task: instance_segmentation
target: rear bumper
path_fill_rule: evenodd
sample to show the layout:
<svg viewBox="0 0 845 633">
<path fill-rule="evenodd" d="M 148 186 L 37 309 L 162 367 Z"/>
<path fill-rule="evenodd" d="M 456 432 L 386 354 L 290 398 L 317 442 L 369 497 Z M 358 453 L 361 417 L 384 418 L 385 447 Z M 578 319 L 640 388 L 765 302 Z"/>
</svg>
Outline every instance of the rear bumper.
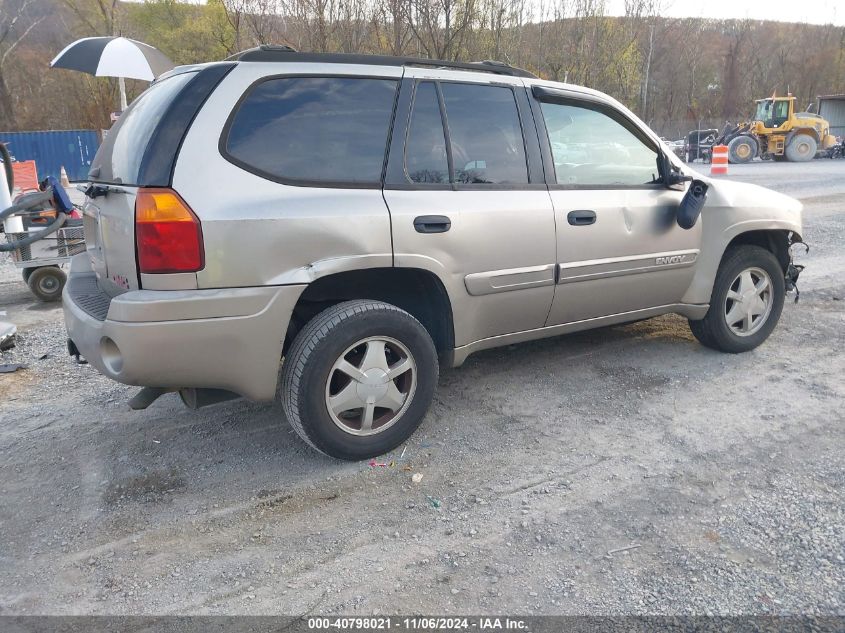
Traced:
<svg viewBox="0 0 845 633">
<path fill-rule="evenodd" d="M 132 385 L 175 389 L 191 387 L 226 389 L 253 400 L 274 399 L 283 342 L 291 313 L 305 285 L 209 290 L 168 291 L 130 291 L 111 299 L 99 291 L 86 254 L 74 257 L 63 297 L 63 308 L 68 335 L 85 359 L 103 374 L 119 382 Z"/>
</svg>

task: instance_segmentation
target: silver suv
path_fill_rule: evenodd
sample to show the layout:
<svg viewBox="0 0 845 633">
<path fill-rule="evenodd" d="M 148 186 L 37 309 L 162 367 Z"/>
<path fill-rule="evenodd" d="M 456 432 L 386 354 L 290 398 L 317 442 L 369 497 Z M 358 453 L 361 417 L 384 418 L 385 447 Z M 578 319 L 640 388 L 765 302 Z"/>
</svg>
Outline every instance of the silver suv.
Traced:
<svg viewBox="0 0 845 633">
<path fill-rule="evenodd" d="M 262 402 L 278 398 L 297 433 L 317 450 L 342 459 L 362 459 L 392 450 L 414 432 L 429 408 L 438 378 L 438 362 L 455 367 L 478 350 L 671 313 L 687 316 L 694 335 L 706 346 L 733 353 L 753 349 L 768 337 L 779 319 L 786 292 L 798 277 L 788 249 L 801 233 L 801 203 L 761 187 L 708 178 L 683 165 L 642 121 L 615 100 L 594 90 L 541 80 L 527 72 L 495 62 L 459 63 L 403 58 L 297 53 L 281 47 L 260 47 L 220 63 L 178 68 L 157 81 L 130 106 L 107 136 L 90 173 L 84 219 L 88 251 L 74 259 L 63 299 L 70 348 L 115 381 L 145 387 L 129 404 L 140 409 L 165 392 L 176 391 L 193 407 L 239 396 Z"/>
</svg>

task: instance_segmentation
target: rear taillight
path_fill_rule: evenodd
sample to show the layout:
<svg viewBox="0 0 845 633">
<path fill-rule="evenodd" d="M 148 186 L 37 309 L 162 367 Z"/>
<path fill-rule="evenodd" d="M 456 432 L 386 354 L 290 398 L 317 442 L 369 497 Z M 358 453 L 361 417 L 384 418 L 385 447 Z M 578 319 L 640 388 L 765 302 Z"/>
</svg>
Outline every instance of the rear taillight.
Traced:
<svg viewBox="0 0 845 633">
<path fill-rule="evenodd" d="M 140 273 L 169 273 L 192 272 L 200 270 L 204 267 L 204 254 L 201 225 L 199 220 L 180 196 L 170 189 L 139 189 L 136 199 L 136 247 Z"/>
</svg>

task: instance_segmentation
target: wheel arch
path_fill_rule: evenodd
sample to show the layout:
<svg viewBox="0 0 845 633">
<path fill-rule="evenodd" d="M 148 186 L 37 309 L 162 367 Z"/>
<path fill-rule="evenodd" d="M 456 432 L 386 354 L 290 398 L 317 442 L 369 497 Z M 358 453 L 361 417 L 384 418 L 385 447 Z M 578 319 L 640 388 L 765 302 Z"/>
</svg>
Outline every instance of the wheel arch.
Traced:
<svg viewBox="0 0 845 633">
<path fill-rule="evenodd" d="M 425 328 L 431 337 L 439 354 L 446 354 L 454 348 L 455 335 L 451 300 L 442 281 L 431 271 L 415 268 L 382 267 L 339 272 L 320 277 L 309 284 L 295 305 L 285 338 L 283 352 L 287 350 L 296 335 L 305 324 L 318 313 L 340 302 L 356 299 L 364 299 L 381 301 L 395 305 L 415 317 Z"/>
<path fill-rule="evenodd" d="M 800 240 L 800 236 L 793 232 L 785 229 L 758 229 L 739 233 L 730 240 L 723 251 L 720 261 L 724 259 L 726 253 L 733 248 L 743 245 L 753 245 L 761 247 L 773 253 L 785 273 L 790 260 L 789 248 L 792 243 Z"/>
<path fill-rule="evenodd" d="M 798 135 L 805 134 L 810 136 L 814 138 L 817 143 L 820 143 L 821 141 L 820 137 L 817 131 L 812 127 L 799 127 L 797 128 L 793 128 L 787 135 L 784 146 L 787 146 L 791 142 L 794 137 Z"/>
<path fill-rule="evenodd" d="M 776 223 L 767 221 L 742 223 L 732 226 L 722 234 L 720 241 L 722 245 L 702 258 L 699 268 L 682 302 L 693 304 L 704 304 L 709 303 L 718 270 L 728 251 L 737 246 L 746 245 L 760 246 L 774 254 L 785 273 L 790 260 L 789 246 L 794 243 L 801 241 L 801 235 L 792 227 L 785 223 Z"/>
</svg>

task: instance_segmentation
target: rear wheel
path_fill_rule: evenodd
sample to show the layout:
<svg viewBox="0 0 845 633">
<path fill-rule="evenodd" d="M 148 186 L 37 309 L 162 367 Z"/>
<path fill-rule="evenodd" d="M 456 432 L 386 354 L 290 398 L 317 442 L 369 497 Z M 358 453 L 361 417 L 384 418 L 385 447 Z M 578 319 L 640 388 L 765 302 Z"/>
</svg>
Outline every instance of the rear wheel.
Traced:
<svg viewBox="0 0 845 633">
<path fill-rule="evenodd" d="M 754 349 L 767 339 L 779 320 L 785 298 L 784 274 L 778 261 L 771 252 L 760 247 L 746 245 L 734 248 L 725 255 L 718 271 L 712 292 L 709 310 L 703 319 L 689 322 L 692 333 L 705 346 L 725 352 L 740 353 Z"/>
<path fill-rule="evenodd" d="M 736 164 L 741 164 L 750 162 L 756 156 L 758 148 L 757 143 L 752 137 L 744 135 L 736 137 L 729 142 L 728 146 L 729 162 Z"/>
<path fill-rule="evenodd" d="M 405 441 L 421 423 L 431 403 L 438 377 L 437 354 L 432 340 L 425 328 L 411 315 L 393 305 L 372 301 L 357 300 L 341 303 L 325 310 L 312 319 L 295 338 L 283 362 L 280 397 L 289 422 L 302 439 L 321 452 L 340 459 L 359 460 L 386 453 Z"/>
<path fill-rule="evenodd" d="M 804 162 L 812 160 L 815 156 L 817 149 L 817 143 L 814 137 L 807 134 L 797 134 L 791 140 L 786 148 L 785 153 L 788 160 L 792 162 Z"/>
<path fill-rule="evenodd" d="M 32 293 L 40 300 L 46 302 L 57 301 L 61 300 L 62 293 L 66 280 L 66 275 L 60 268 L 53 266 L 46 266 L 32 269 L 27 279 L 27 283 Z"/>
</svg>

